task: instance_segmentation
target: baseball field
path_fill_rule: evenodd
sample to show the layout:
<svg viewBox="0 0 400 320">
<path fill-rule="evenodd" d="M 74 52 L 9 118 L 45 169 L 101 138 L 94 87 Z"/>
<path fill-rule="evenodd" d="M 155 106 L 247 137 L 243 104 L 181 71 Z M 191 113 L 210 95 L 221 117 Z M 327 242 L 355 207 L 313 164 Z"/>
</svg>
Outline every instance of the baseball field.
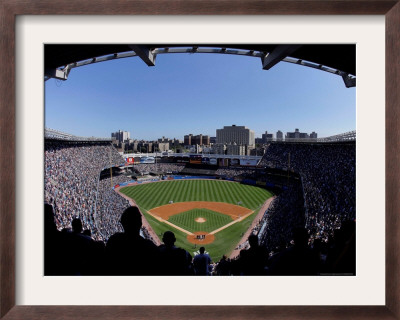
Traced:
<svg viewBox="0 0 400 320">
<path fill-rule="evenodd" d="M 266 189 L 228 181 L 214 180 L 175 180 L 150 183 L 122 188 L 120 192 L 134 200 L 157 235 L 161 239 L 164 232 L 170 230 L 174 232 L 177 239 L 175 245 L 189 251 L 193 255 L 203 245 L 214 261 L 218 261 L 224 254 L 229 256 L 251 225 L 259 210 L 263 205 L 273 194 Z"/>
</svg>

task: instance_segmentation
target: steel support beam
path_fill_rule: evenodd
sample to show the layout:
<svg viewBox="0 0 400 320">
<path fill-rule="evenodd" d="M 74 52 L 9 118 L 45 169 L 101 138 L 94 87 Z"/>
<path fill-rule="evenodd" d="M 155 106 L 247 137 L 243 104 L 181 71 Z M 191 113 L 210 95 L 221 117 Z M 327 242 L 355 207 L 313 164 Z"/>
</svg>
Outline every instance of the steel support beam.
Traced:
<svg viewBox="0 0 400 320">
<path fill-rule="evenodd" d="M 47 77 L 47 79 L 53 78 L 66 81 L 68 77 L 68 73 L 63 70 L 56 69 L 52 69 L 50 70 L 45 70 L 45 77 Z"/>
<path fill-rule="evenodd" d="M 357 86 L 356 85 L 356 78 L 349 77 L 349 75 L 347 74 L 342 74 L 343 82 L 344 80 L 345 86 L 348 88 Z"/>
<path fill-rule="evenodd" d="M 262 60 L 263 69 L 265 70 L 269 70 L 270 69 L 278 63 L 301 47 L 301 45 L 278 45 L 272 52 L 265 56 L 261 58 Z"/>
<path fill-rule="evenodd" d="M 151 51 L 147 46 L 141 45 L 129 45 L 132 51 L 115 53 L 104 56 L 90 58 L 80 61 L 68 64 L 64 69 L 49 69 L 45 70 L 44 80 L 46 81 L 51 78 L 62 80 L 67 80 L 69 74 L 72 69 L 86 65 L 117 59 L 139 56 L 148 66 L 155 66 L 155 62 L 156 56 L 161 54 L 182 53 L 208 53 L 227 54 L 241 56 L 262 58 L 263 70 L 268 70 L 281 61 L 300 65 L 320 70 L 326 72 L 341 76 L 347 88 L 356 87 L 356 77 L 339 70 L 319 64 L 289 56 L 302 46 L 300 45 L 280 45 L 270 53 L 259 51 L 240 49 L 228 49 L 224 47 L 218 48 L 199 47 L 195 46 L 187 47 L 169 47 L 155 48 Z"/>
<path fill-rule="evenodd" d="M 136 55 L 140 57 L 148 66 L 155 66 L 155 63 L 156 55 L 153 54 L 148 47 L 141 45 L 132 45 L 128 46 L 134 51 L 135 51 Z"/>
</svg>

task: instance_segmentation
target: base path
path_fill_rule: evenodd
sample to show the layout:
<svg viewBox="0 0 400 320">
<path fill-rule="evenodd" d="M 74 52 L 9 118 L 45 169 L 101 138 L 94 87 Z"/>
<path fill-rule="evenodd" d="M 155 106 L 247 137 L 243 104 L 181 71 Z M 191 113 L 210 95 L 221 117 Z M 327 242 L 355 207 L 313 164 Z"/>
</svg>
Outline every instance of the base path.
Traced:
<svg viewBox="0 0 400 320">
<path fill-rule="evenodd" d="M 211 234 L 215 234 L 220 231 L 225 229 L 225 228 L 229 227 L 234 224 L 243 220 L 252 214 L 255 211 L 253 211 L 249 212 L 249 213 L 245 215 L 240 217 L 233 221 L 228 224 L 227 224 L 222 227 L 211 232 L 209 233 Z"/>
<path fill-rule="evenodd" d="M 174 224 L 173 224 L 166 220 L 158 216 L 153 214 L 151 211 L 147 211 L 150 215 L 159 221 L 169 225 L 189 235 L 194 235 L 194 234 Z"/>
</svg>

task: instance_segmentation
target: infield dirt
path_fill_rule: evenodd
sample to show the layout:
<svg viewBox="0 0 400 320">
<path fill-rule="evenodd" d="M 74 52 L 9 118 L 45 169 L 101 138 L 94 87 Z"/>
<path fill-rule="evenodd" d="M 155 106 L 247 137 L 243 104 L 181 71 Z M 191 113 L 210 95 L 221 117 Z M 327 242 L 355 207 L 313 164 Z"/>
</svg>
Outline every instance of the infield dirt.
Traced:
<svg viewBox="0 0 400 320">
<path fill-rule="evenodd" d="M 166 220 L 171 216 L 187 211 L 198 208 L 203 209 L 207 209 L 227 215 L 231 216 L 233 220 L 235 220 L 240 217 L 249 214 L 252 210 L 240 206 L 227 203 L 218 202 L 196 201 L 192 201 L 190 202 L 182 202 L 164 205 L 159 207 L 154 208 L 150 210 L 151 214 L 156 215 Z"/>
</svg>

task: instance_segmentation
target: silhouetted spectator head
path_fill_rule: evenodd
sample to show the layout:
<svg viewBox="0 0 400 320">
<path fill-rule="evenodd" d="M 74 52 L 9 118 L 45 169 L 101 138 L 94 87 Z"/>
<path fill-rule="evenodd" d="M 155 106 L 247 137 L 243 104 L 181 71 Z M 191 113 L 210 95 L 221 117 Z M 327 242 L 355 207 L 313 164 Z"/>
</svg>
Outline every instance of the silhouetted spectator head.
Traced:
<svg viewBox="0 0 400 320">
<path fill-rule="evenodd" d="M 87 229 L 83 231 L 83 234 L 89 237 L 91 237 L 91 233 L 90 229 Z"/>
<path fill-rule="evenodd" d="M 313 248 L 315 249 L 319 249 L 317 250 L 321 249 L 322 243 L 321 239 L 319 238 L 315 239 L 314 238 L 313 244 Z"/>
<path fill-rule="evenodd" d="M 200 254 L 204 254 L 205 251 L 205 247 L 200 247 L 199 252 L 200 250 Z"/>
<path fill-rule="evenodd" d="M 121 217 L 121 223 L 124 229 L 125 233 L 132 233 L 139 234 L 142 223 L 141 213 L 137 207 L 131 206 L 131 207 L 126 208 Z"/>
<path fill-rule="evenodd" d="M 82 231 L 82 223 L 80 219 L 78 218 L 74 218 L 72 221 L 72 229 L 74 233 L 81 233 Z"/>
<path fill-rule="evenodd" d="M 334 238 L 335 245 L 337 245 L 341 246 L 345 243 L 344 230 L 342 229 L 335 229 L 333 234 L 334 234 L 333 238 Z"/>
<path fill-rule="evenodd" d="M 171 231 L 166 231 L 163 236 L 163 241 L 166 246 L 173 246 L 176 240 L 176 238 L 173 232 Z"/>
<path fill-rule="evenodd" d="M 250 247 L 257 247 L 258 245 L 258 239 L 257 235 L 251 234 L 248 239 L 248 241 L 250 245 Z"/>
<path fill-rule="evenodd" d="M 347 241 L 355 234 L 356 228 L 355 221 L 353 220 L 346 220 L 341 223 L 341 229 L 343 232 L 343 236 L 346 241 Z"/>
<path fill-rule="evenodd" d="M 309 238 L 307 230 L 304 228 L 294 228 L 293 231 L 293 238 L 295 245 L 296 246 L 300 246 L 302 247 L 307 246 L 308 242 L 308 238 Z"/>
<path fill-rule="evenodd" d="M 57 230 L 57 228 L 54 219 L 54 214 L 52 205 L 48 204 L 45 204 L 44 210 L 45 216 L 44 222 L 45 232 L 53 232 Z"/>
</svg>

